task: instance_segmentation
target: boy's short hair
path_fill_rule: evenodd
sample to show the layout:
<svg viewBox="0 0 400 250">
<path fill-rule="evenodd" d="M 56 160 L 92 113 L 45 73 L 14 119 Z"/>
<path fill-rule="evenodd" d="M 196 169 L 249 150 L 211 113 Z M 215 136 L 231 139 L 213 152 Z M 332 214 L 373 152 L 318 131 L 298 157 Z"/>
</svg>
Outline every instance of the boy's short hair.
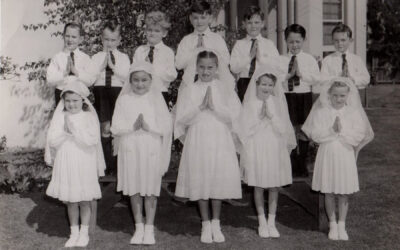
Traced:
<svg viewBox="0 0 400 250">
<path fill-rule="evenodd" d="M 110 18 L 106 20 L 105 19 L 103 26 L 103 30 L 108 29 L 113 32 L 118 31 L 120 34 L 121 30 L 121 26 L 119 22 L 116 18 Z"/>
<path fill-rule="evenodd" d="M 165 30 L 169 30 L 171 26 L 170 20 L 169 18 L 164 12 L 160 11 L 152 11 L 148 13 L 147 12 L 145 19 L 145 24 L 146 26 L 155 25 L 159 25 Z"/>
<path fill-rule="evenodd" d="M 303 39 L 307 38 L 306 37 L 306 31 L 304 27 L 298 24 L 292 24 L 286 28 L 284 32 L 285 38 L 286 41 L 290 33 L 296 33 L 300 34 Z"/>
<path fill-rule="evenodd" d="M 256 15 L 260 16 L 261 20 L 264 20 L 264 14 L 259 7 L 255 5 L 250 5 L 252 6 L 249 6 L 244 15 L 244 20 L 249 20 L 255 15 Z"/>
<path fill-rule="evenodd" d="M 194 0 L 191 6 L 190 10 L 190 14 L 194 13 L 201 14 L 208 14 L 212 15 L 211 6 L 207 1 L 202 0 Z"/>
<path fill-rule="evenodd" d="M 334 34 L 335 33 L 347 33 L 348 37 L 351 38 L 352 38 L 352 31 L 350 27 L 342 23 L 341 23 L 337 25 L 333 28 L 332 33 L 332 37 Z"/>
<path fill-rule="evenodd" d="M 79 32 L 80 36 L 84 36 L 85 35 L 82 25 L 79 23 L 74 22 L 70 22 L 66 24 L 65 24 L 63 32 L 63 34 L 64 36 L 67 30 L 67 28 L 74 28 L 79 29 Z"/>
</svg>

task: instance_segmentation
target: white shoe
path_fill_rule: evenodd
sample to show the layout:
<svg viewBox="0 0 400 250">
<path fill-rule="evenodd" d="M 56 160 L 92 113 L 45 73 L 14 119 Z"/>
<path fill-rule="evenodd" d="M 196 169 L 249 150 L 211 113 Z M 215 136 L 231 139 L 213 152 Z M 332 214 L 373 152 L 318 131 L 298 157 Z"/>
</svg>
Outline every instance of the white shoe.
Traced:
<svg viewBox="0 0 400 250">
<path fill-rule="evenodd" d="M 65 244 L 64 247 L 68 248 L 73 247 L 75 246 L 77 241 L 79 237 L 79 234 L 71 234 L 70 237 Z"/>
<path fill-rule="evenodd" d="M 220 225 L 220 221 L 218 220 L 212 220 L 211 224 L 211 228 L 213 241 L 217 243 L 221 243 L 225 241 L 225 238 L 223 234 L 222 233 Z"/>
<path fill-rule="evenodd" d="M 143 223 L 137 223 L 139 224 L 135 224 L 135 231 L 130 241 L 130 244 L 138 245 L 143 243 L 144 233 L 144 227 Z"/>
<path fill-rule="evenodd" d="M 328 234 L 328 238 L 331 240 L 337 240 L 339 239 L 338 232 L 338 226 L 336 222 L 330 222 L 330 229 Z"/>
<path fill-rule="evenodd" d="M 154 233 L 154 226 L 152 225 L 145 225 L 144 230 L 143 244 L 148 245 L 154 245 L 156 243 Z"/>
<path fill-rule="evenodd" d="M 78 247 L 86 247 L 88 245 L 89 241 L 89 235 L 87 234 L 81 234 L 80 232 L 78 240 L 76 242 L 75 246 Z"/>
<path fill-rule="evenodd" d="M 202 243 L 211 243 L 213 242 L 211 229 L 211 225 L 210 221 L 203 221 L 202 224 L 201 239 L 200 239 Z"/>
<path fill-rule="evenodd" d="M 349 237 L 347 233 L 345 228 L 345 224 L 340 222 L 338 224 L 338 238 L 339 240 L 343 240 L 345 241 L 349 240 Z"/>
<path fill-rule="evenodd" d="M 258 229 L 258 235 L 262 238 L 268 238 L 270 237 L 269 233 L 268 228 L 267 226 L 259 226 Z"/>
</svg>

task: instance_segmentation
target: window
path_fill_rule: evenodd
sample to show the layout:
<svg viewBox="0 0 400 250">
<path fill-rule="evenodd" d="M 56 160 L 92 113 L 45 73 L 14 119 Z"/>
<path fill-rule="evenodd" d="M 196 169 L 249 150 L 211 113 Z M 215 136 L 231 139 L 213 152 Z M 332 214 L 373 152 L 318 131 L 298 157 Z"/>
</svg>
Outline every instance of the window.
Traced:
<svg viewBox="0 0 400 250">
<path fill-rule="evenodd" d="M 344 23 L 344 19 L 343 0 L 323 0 L 323 41 L 324 51 L 334 51 L 333 44 L 331 33 L 334 27 L 339 23 Z M 326 54 L 325 52 L 323 53 Z"/>
</svg>

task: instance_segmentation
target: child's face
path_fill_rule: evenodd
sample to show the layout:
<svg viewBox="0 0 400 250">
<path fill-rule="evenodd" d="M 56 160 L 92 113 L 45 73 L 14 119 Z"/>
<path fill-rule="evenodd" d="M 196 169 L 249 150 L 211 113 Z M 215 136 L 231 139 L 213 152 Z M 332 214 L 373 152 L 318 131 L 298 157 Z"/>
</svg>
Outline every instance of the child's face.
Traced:
<svg viewBox="0 0 400 250">
<path fill-rule="evenodd" d="M 138 72 L 133 72 L 130 77 L 130 81 L 132 89 L 132 90 L 135 94 L 142 95 L 143 95 L 149 91 L 151 84 L 152 80 L 151 76 L 147 72 L 141 71 L 136 71 Z"/>
<path fill-rule="evenodd" d="M 209 82 L 213 80 L 216 74 L 217 70 L 217 64 L 214 58 L 201 58 L 198 62 L 196 68 L 197 66 L 197 72 L 199 77 L 201 81 L 205 82 Z"/>
<path fill-rule="evenodd" d="M 304 41 L 304 40 L 300 33 L 298 33 L 290 32 L 286 40 L 287 46 L 291 54 L 296 55 L 301 51 Z"/>
<path fill-rule="evenodd" d="M 200 14 L 198 13 L 192 13 L 190 16 L 190 21 L 196 31 L 201 33 L 205 31 L 209 26 L 209 25 L 211 22 L 211 15 L 207 13 Z"/>
<path fill-rule="evenodd" d="M 271 78 L 264 76 L 260 78 L 259 79 L 256 88 L 257 97 L 262 100 L 264 100 L 270 95 L 274 92 L 273 91 L 275 85 L 274 81 Z"/>
<path fill-rule="evenodd" d="M 335 34 L 334 32 L 332 39 L 333 37 L 334 48 L 335 46 L 336 51 L 343 53 L 345 53 L 349 47 L 352 41 L 352 39 L 348 36 L 347 32 L 336 32 Z"/>
<path fill-rule="evenodd" d="M 335 87 L 330 91 L 329 95 L 331 103 L 333 108 L 338 109 L 342 108 L 346 103 L 349 92 L 349 88 L 347 87 Z"/>
<path fill-rule="evenodd" d="M 255 37 L 259 35 L 264 25 L 264 24 L 260 16 L 258 15 L 253 15 L 250 19 L 245 21 L 245 26 L 247 34 L 252 37 Z"/>
<path fill-rule="evenodd" d="M 64 105 L 67 111 L 73 114 L 75 114 L 81 111 L 83 106 L 83 100 L 81 96 L 75 93 L 66 93 L 64 96 Z"/>
<path fill-rule="evenodd" d="M 102 38 L 103 48 L 109 51 L 116 49 L 119 45 L 121 40 L 121 38 L 120 34 L 118 30 L 115 30 L 114 32 L 107 28 L 103 31 Z"/>
<path fill-rule="evenodd" d="M 79 28 L 73 27 L 68 27 L 65 32 L 64 37 L 64 45 L 66 49 L 70 51 L 74 51 L 79 45 L 82 41 L 83 39 L 81 35 L 80 36 L 80 32 Z"/>
<path fill-rule="evenodd" d="M 148 25 L 146 28 L 145 33 L 146 31 L 146 37 L 149 44 L 154 46 L 155 45 L 161 42 L 164 37 L 166 37 L 167 33 L 167 31 L 163 29 L 160 25 Z"/>
</svg>

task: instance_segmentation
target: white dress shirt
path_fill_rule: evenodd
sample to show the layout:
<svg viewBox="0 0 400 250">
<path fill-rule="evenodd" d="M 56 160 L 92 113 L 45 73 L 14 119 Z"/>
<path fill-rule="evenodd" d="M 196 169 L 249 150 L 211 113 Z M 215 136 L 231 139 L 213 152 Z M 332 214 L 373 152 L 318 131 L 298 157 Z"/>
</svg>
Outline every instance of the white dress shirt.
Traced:
<svg viewBox="0 0 400 250">
<path fill-rule="evenodd" d="M 346 53 L 345 51 L 347 63 L 348 65 L 349 77 L 353 78 L 358 89 L 363 89 L 369 84 L 370 80 L 370 76 L 365 64 L 363 60 L 358 56 L 354 54 L 347 51 Z M 322 62 L 321 75 L 323 81 L 326 82 L 330 80 L 335 77 L 342 76 L 342 53 L 336 52 L 325 57 Z"/>
<path fill-rule="evenodd" d="M 115 64 L 112 77 L 111 78 L 111 87 L 122 87 L 129 76 L 130 61 L 127 54 L 123 53 L 116 49 L 115 48 L 112 52 L 115 59 Z M 92 56 L 92 60 L 94 73 L 96 77 L 96 81 L 94 86 L 105 86 L 105 68 L 102 68 L 102 66 L 106 57 L 106 51 L 102 51 Z"/>
<path fill-rule="evenodd" d="M 301 76 L 300 81 L 300 86 L 294 86 L 293 91 L 290 91 L 290 93 L 307 93 L 312 91 L 318 93 L 319 93 L 319 86 L 321 78 L 318 64 L 315 58 L 311 55 L 302 51 L 300 51 L 296 56 L 296 58 Z M 289 54 L 281 56 L 283 64 L 283 71 L 284 69 L 287 75 L 288 72 L 289 64 L 293 54 L 289 53 Z M 288 93 L 289 91 L 284 90 Z"/>
<path fill-rule="evenodd" d="M 167 46 L 161 41 L 154 46 L 153 63 L 154 74 L 158 77 L 159 81 L 156 83 L 161 92 L 167 92 L 169 87 L 170 83 L 175 80 L 177 76 L 177 72 L 174 65 L 175 61 L 175 56 L 173 50 Z M 133 63 L 144 61 L 148 56 L 150 49 L 150 45 L 149 44 L 145 45 L 142 45 L 137 48 L 134 54 L 133 59 Z"/>
<path fill-rule="evenodd" d="M 60 90 L 63 90 L 64 84 L 65 86 L 64 79 L 66 78 L 65 74 L 67 69 L 67 64 L 70 53 L 71 52 L 61 51 L 54 56 L 51 60 L 49 65 L 47 69 L 46 77 L 48 85 L 55 87 Z M 89 87 L 93 84 L 95 80 L 95 76 L 92 71 L 91 64 L 91 60 L 89 56 L 81 51 L 78 48 L 73 51 L 74 53 L 74 65 L 78 72 L 77 78 L 82 81 L 85 85 Z"/>
<path fill-rule="evenodd" d="M 198 38 L 200 33 L 195 30 L 195 31 L 190 34 L 186 35 L 181 41 L 178 46 L 177 51 L 175 64 L 177 69 L 181 70 L 186 68 L 193 57 L 197 47 L 198 42 Z M 205 48 L 209 48 L 218 52 L 220 56 L 226 65 L 228 65 L 230 60 L 230 55 L 225 40 L 218 34 L 213 32 L 208 28 L 202 33 L 204 34 L 203 39 Z"/>
<path fill-rule="evenodd" d="M 231 71 L 236 74 L 239 74 L 240 78 L 245 78 L 249 77 L 249 73 L 250 65 L 252 60 L 250 57 L 250 53 L 252 42 L 253 37 L 247 36 L 243 39 L 237 40 L 234 46 L 232 51 L 230 63 Z M 264 63 L 274 57 L 278 57 L 279 53 L 276 47 L 272 41 L 268 39 L 263 37 L 259 34 L 255 39 L 257 39 L 258 45 L 258 52 L 256 64 L 256 70 L 257 68 L 257 64 Z"/>
</svg>

